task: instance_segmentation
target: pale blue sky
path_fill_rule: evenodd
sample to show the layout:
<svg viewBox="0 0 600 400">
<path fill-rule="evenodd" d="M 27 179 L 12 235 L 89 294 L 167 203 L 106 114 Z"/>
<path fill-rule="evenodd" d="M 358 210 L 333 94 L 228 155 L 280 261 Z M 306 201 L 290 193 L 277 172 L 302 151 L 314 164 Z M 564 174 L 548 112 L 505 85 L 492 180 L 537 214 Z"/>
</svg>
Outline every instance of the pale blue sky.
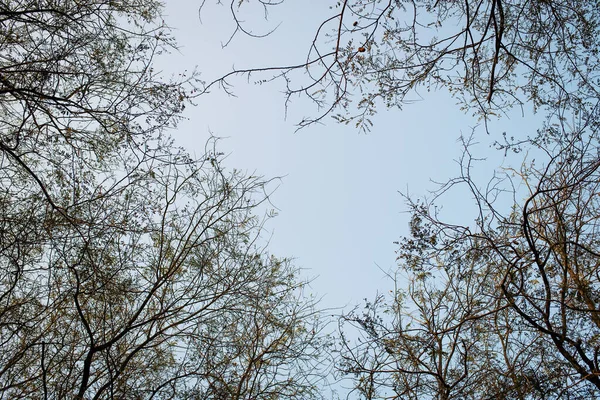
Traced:
<svg viewBox="0 0 600 400">
<path fill-rule="evenodd" d="M 216 89 L 197 100 L 197 107 L 186 110 L 189 120 L 181 124 L 175 135 L 177 142 L 192 152 L 201 153 L 210 132 L 224 138 L 219 149 L 229 155 L 226 165 L 268 177 L 285 176 L 272 199 L 280 214 L 266 227 L 271 234 L 270 251 L 279 256 L 294 257 L 297 266 L 305 269 L 305 277 L 316 277 L 311 286 L 315 295 L 324 297 L 322 305 L 326 307 L 352 306 L 392 287 L 382 270 L 394 270 L 396 246 L 392 243 L 408 233 L 408 214 L 399 191 L 408 191 L 417 197 L 436 187 L 430 180 L 442 181 L 458 173 L 457 159 L 462 151 L 457 139 L 461 133 L 468 135 L 477 122 L 473 117 L 461 113 L 455 101 L 444 92 L 424 93 L 424 100 L 406 106 L 402 111 L 381 109 L 371 134 L 361 134 L 351 127 L 339 125 L 332 119 L 296 133 L 294 125 L 305 115 L 316 114 L 316 108 L 300 100 L 292 103 L 285 120 L 283 82 L 255 85 L 243 78 L 232 79 L 237 97 L 230 97 Z M 267 38 L 255 39 L 239 36 L 225 49 L 220 48 L 234 28 L 226 6 L 217 6 L 208 0 L 199 23 L 197 3 L 167 1 L 166 22 L 175 28 L 175 35 L 181 47 L 181 54 L 173 54 L 161 61 L 166 71 L 198 68 L 204 79 L 211 80 L 231 70 L 232 66 L 240 68 L 302 63 L 317 25 L 330 14 L 329 1 L 289 0 L 274 9 L 267 23 L 259 13 L 248 13 L 247 20 L 258 34 L 281 23 L 276 32 Z M 473 212 L 466 205 L 469 200 L 450 194 L 445 209 L 446 214 L 459 221 Z M 516 112 L 513 117 L 491 127 L 498 136 L 504 130 L 526 131 L 530 125 Z M 490 165 L 502 163 L 502 154 L 487 149 L 491 138 L 479 130 L 480 151 L 492 158 Z"/>
</svg>

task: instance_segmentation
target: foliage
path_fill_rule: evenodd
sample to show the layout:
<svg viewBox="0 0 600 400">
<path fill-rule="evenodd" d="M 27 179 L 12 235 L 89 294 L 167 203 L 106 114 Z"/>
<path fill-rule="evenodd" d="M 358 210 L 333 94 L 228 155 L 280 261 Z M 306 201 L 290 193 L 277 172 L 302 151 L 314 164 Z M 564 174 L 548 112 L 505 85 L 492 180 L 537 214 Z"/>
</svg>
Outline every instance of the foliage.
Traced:
<svg viewBox="0 0 600 400">
<path fill-rule="evenodd" d="M 596 1 L 530 1 L 482 0 L 450 1 L 428 0 L 337 0 L 331 2 L 332 14 L 324 18 L 308 48 L 307 62 L 280 68 L 252 68 L 236 70 L 207 85 L 205 90 L 216 84 L 226 85 L 232 75 L 271 72 L 285 80 L 288 98 L 300 94 L 316 102 L 320 110 L 318 115 L 302 120 L 298 126 L 305 127 L 331 114 L 341 123 L 351 123 L 362 129 L 369 129 L 378 105 L 400 107 L 419 98 L 418 88 L 432 89 L 447 88 L 463 105 L 465 110 L 472 110 L 486 121 L 491 116 L 505 113 L 508 107 L 530 105 L 556 112 L 562 108 L 590 114 L 589 107 L 597 104 L 600 36 L 600 4 Z M 235 33 L 248 33 L 241 16 L 247 3 L 261 3 L 266 10 L 284 1 L 231 1 L 231 11 L 237 26 Z M 304 79 L 292 73 L 299 70 L 306 72 Z"/>
<path fill-rule="evenodd" d="M 205 91 L 218 84 L 227 89 L 232 76 L 271 73 L 285 82 L 288 99 L 295 95 L 306 96 L 317 104 L 320 113 L 299 123 L 302 128 L 332 115 L 340 122 L 368 130 L 379 105 L 401 107 L 419 96 L 419 90 L 446 89 L 462 104 L 464 112 L 472 112 L 482 118 L 486 127 L 490 116 L 501 115 L 514 106 L 544 112 L 545 122 L 534 137 L 507 138 L 501 148 L 526 149 L 539 156 L 537 162 L 525 160 L 521 168 L 495 171 L 493 180 L 480 187 L 471 174 L 475 161 L 467 144 L 461 163 L 460 175 L 441 187 L 431 202 L 407 199 L 412 213 L 411 236 L 399 242 L 399 270 L 393 277 L 397 289 L 340 317 L 339 373 L 352 379 L 354 394 L 362 398 L 515 399 L 586 399 L 600 396 L 600 322 L 598 318 L 600 283 L 598 236 L 599 141 L 598 137 L 600 5 L 597 1 L 415 0 L 340 0 L 331 3 L 332 15 L 324 17 L 309 45 L 305 63 L 281 67 L 238 69 L 204 86 Z M 449 223 L 437 212 L 447 190 L 465 186 L 479 217 L 462 225 Z M 230 9 L 237 26 L 234 34 L 250 32 L 241 16 L 249 3 L 262 4 L 265 10 L 284 1 L 230 1 Z"/>
<path fill-rule="evenodd" d="M 340 122 L 368 130 L 379 105 L 401 107 L 419 96 L 419 90 L 446 89 L 463 105 L 463 111 L 476 113 L 487 124 L 490 116 L 501 115 L 514 106 L 544 112 L 545 122 L 536 136 L 508 140 L 500 147 L 527 150 L 540 156 L 537 162 L 525 160 L 521 168 L 496 171 L 493 179 L 480 188 L 470 171 L 475 160 L 466 146 L 459 176 L 449 181 L 434 194 L 435 202 L 408 200 L 412 211 L 411 236 L 399 242 L 399 272 L 393 276 L 397 289 L 388 297 L 382 296 L 341 317 L 340 372 L 352 379 L 355 394 L 363 398 L 516 399 L 586 399 L 600 396 L 600 322 L 598 318 L 600 282 L 598 237 L 599 141 L 598 137 L 600 5 L 597 1 L 415 0 L 341 0 L 332 2 L 332 15 L 323 18 L 309 46 L 306 61 L 295 66 L 237 69 L 204 87 L 227 86 L 233 76 L 269 73 L 285 82 L 288 99 L 295 95 L 306 96 L 317 104 L 320 113 L 299 123 L 302 128 L 332 115 Z M 444 193 L 457 186 L 466 187 L 479 217 L 464 224 L 451 224 L 439 215 L 437 205 L 444 202 Z M 249 32 L 240 16 L 248 3 L 261 4 L 267 9 L 284 1 L 230 1 L 237 34 Z"/>
<path fill-rule="evenodd" d="M 0 398 L 243 399 L 318 398 L 324 338 L 315 304 L 303 295 L 304 285 L 290 261 L 271 256 L 260 240 L 263 220 L 256 213 L 268 198 L 267 180 L 223 169 L 222 158 L 210 140 L 202 157 L 195 159 L 173 145 L 168 135 L 194 91 L 195 73 L 166 82 L 153 68 L 153 58 L 176 45 L 160 17 L 160 3 L 149 0 L 115 1 L 0 1 L 0 267 Z"/>
<path fill-rule="evenodd" d="M 481 189 L 470 175 L 473 160 L 466 149 L 461 177 L 440 188 L 440 194 L 455 186 L 464 185 L 469 188 L 481 215 L 474 226 L 449 224 L 441 218 L 434 203 L 410 202 L 412 211 L 411 236 L 399 242 L 399 276 L 409 276 L 409 285 L 400 284 L 389 300 L 381 296 L 373 303 L 367 303 L 364 312 L 355 311 L 342 318 L 342 329 L 348 322 L 363 332 L 361 342 L 343 344 L 341 371 L 352 376 L 357 391 L 367 399 L 394 395 L 409 398 L 470 399 L 494 398 L 523 399 L 585 399 L 597 397 L 600 389 L 599 338 L 600 330 L 597 315 L 600 286 L 598 235 L 598 192 L 600 165 L 594 154 L 599 145 L 596 133 L 563 134 L 574 138 L 567 147 L 562 142 L 553 148 L 544 148 L 550 159 L 545 165 L 524 164 L 519 171 L 507 170 Z M 500 199 L 517 198 L 507 213 Z"/>
</svg>

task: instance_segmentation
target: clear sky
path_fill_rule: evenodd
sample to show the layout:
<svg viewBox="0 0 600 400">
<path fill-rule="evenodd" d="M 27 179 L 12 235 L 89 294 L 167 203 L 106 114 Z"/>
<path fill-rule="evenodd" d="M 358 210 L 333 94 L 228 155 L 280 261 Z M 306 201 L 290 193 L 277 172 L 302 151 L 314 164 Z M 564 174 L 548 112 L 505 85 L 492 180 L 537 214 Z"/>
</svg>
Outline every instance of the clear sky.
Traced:
<svg viewBox="0 0 600 400">
<path fill-rule="evenodd" d="M 315 296 L 323 296 L 323 307 L 350 307 L 389 289 L 392 284 L 382 271 L 394 270 L 396 246 L 392 243 L 408 233 L 408 218 L 404 202 L 398 191 L 408 192 L 417 197 L 425 195 L 437 186 L 431 181 L 443 181 L 459 172 L 456 160 L 462 152 L 457 139 L 462 134 L 468 135 L 478 120 L 461 112 L 455 101 L 444 92 L 422 93 L 423 99 L 400 110 L 382 111 L 374 120 L 375 126 L 369 134 L 361 134 L 350 126 L 343 126 L 328 118 L 323 125 L 316 125 L 295 133 L 295 124 L 305 115 L 315 115 L 316 107 L 301 101 L 292 102 L 286 119 L 282 82 L 257 85 L 243 78 L 231 79 L 236 97 L 231 97 L 216 89 L 197 100 L 197 106 L 187 110 L 188 121 L 181 124 L 175 135 L 177 142 L 193 153 L 200 154 L 210 133 L 223 138 L 219 149 L 229 155 L 226 165 L 267 177 L 283 176 L 281 184 L 272 197 L 273 204 L 279 209 L 279 216 L 267 224 L 271 252 L 279 256 L 294 257 L 296 266 L 305 269 L 305 277 L 315 277 L 311 287 Z M 334 12 L 328 8 L 334 1 L 314 0 L 289 0 L 272 10 L 267 22 L 259 12 L 244 14 L 252 30 L 259 35 L 280 24 L 271 36 L 260 39 L 237 36 L 225 50 L 221 46 L 234 29 L 227 4 L 219 7 L 214 0 L 208 0 L 200 22 L 198 14 L 199 3 L 167 1 L 166 22 L 173 27 L 182 50 L 161 60 L 165 71 L 176 72 L 197 67 L 204 79 L 209 81 L 231 71 L 233 66 L 240 68 L 301 63 L 305 58 L 309 44 L 319 23 Z M 516 112 L 512 117 L 492 126 L 492 132 L 498 139 L 503 130 L 533 133 L 526 121 Z M 468 201 L 457 194 L 445 201 L 445 213 L 459 221 L 469 215 Z M 479 129 L 479 149 L 497 166 L 503 162 L 501 152 L 488 150 L 492 138 Z M 256 80 L 268 77 L 256 75 Z"/>
</svg>

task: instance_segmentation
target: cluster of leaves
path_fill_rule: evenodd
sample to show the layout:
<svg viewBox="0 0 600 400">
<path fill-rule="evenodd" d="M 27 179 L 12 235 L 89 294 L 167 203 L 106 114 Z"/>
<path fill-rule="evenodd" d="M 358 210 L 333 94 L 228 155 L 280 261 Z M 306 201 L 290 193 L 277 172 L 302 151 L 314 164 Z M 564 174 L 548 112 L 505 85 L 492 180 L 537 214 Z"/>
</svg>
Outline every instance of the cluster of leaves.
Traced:
<svg viewBox="0 0 600 400">
<path fill-rule="evenodd" d="M 9 398 L 192 398 L 197 399 L 318 398 L 325 342 L 315 305 L 302 296 L 303 285 L 290 262 L 272 257 L 260 243 L 262 221 L 254 211 L 268 199 L 268 181 L 225 170 L 212 141 L 198 160 L 175 147 L 167 135 L 195 91 L 196 74 L 167 82 L 152 68 L 155 56 L 176 46 L 160 16 L 160 3 L 151 0 L 111 1 L 0 1 L 0 395 Z M 285 79 L 289 96 L 303 92 L 324 109 L 322 115 L 302 121 L 303 127 L 339 110 L 338 121 L 368 128 L 379 101 L 390 107 L 403 105 L 419 87 L 444 87 L 485 118 L 515 104 L 531 103 L 535 109 L 548 111 L 547 124 L 527 144 L 546 159 L 525 165 L 480 188 L 469 173 L 473 163 L 467 146 L 460 176 L 441 188 L 437 199 L 451 187 L 465 184 L 478 210 L 478 220 L 463 226 L 444 222 L 433 203 L 411 201 L 411 237 L 399 242 L 397 286 L 389 298 L 381 296 L 341 318 L 338 371 L 352 378 L 355 394 L 365 398 L 513 399 L 597 398 L 600 388 L 600 253 L 598 235 L 600 177 L 597 88 L 600 8 L 596 1 L 453 1 L 341 0 L 316 32 L 305 63 L 288 67 L 238 70 L 200 88 L 200 94 L 233 75 L 272 71 Z M 248 1 L 230 1 L 237 32 L 250 34 L 237 14 Z M 496 202 L 507 192 L 514 200 L 508 213 Z M 308 82 L 296 84 L 290 73 L 307 70 Z M 256 0 L 265 10 L 283 1 Z"/>
</svg>

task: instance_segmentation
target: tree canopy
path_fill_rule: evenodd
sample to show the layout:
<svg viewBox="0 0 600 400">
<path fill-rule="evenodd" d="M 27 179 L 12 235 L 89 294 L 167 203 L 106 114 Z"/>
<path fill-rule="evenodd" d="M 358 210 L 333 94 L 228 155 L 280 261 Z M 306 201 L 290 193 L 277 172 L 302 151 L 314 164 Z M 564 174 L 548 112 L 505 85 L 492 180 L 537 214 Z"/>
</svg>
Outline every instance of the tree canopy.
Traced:
<svg viewBox="0 0 600 400">
<path fill-rule="evenodd" d="M 338 0 L 308 43 L 305 61 L 287 66 L 256 66 L 232 71 L 211 82 L 201 82 L 194 70 L 167 79 L 155 66 L 155 58 L 177 48 L 163 16 L 159 0 L 0 1 L 0 398 L 153 399 L 325 399 L 330 355 L 340 378 L 349 380 L 353 397 L 368 399 L 590 399 L 600 394 L 600 253 L 598 237 L 599 139 L 598 135 L 600 6 L 599 2 L 472 0 L 458 1 Z M 272 255 L 262 235 L 272 181 L 225 168 L 216 138 L 209 139 L 202 155 L 195 158 L 174 144 L 171 134 L 192 99 L 220 85 L 227 90 L 233 76 L 257 74 L 286 83 L 286 96 L 302 95 L 315 102 L 318 111 L 298 124 L 303 128 L 329 117 L 368 130 L 378 106 L 402 107 L 422 90 L 449 90 L 467 111 L 486 122 L 515 106 L 545 114 L 546 121 L 533 136 L 508 140 L 500 147 L 535 152 L 537 162 L 525 156 L 521 165 L 494 170 L 490 181 L 479 183 L 471 174 L 478 160 L 466 138 L 458 175 L 439 187 L 430 200 L 405 197 L 411 213 L 410 235 L 398 241 L 398 270 L 391 274 L 396 289 L 339 316 L 339 339 L 334 343 L 323 332 L 324 320 L 314 301 L 304 295 L 305 283 L 290 260 Z M 478 215 L 474 221 L 450 224 L 437 206 L 451 188 L 464 187 Z M 245 25 L 244 10 L 251 2 L 265 8 L 284 5 L 285 0 L 229 0 L 234 33 L 255 36 Z"/>
<path fill-rule="evenodd" d="M 319 110 L 298 123 L 301 128 L 331 116 L 344 123 L 351 123 L 362 129 L 369 129 L 378 106 L 401 107 L 417 98 L 420 90 L 448 89 L 462 105 L 465 111 L 471 111 L 487 120 L 494 115 L 502 115 L 508 107 L 533 107 L 556 113 L 567 110 L 590 114 L 596 108 L 598 96 L 599 44 L 599 3 L 594 1 L 540 1 L 472 0 L 458 1 L 419 0 L 339 0 L 331 3 L 331 12 L 317 29 L 311 43 L 307 43 L 305 61 L 284 67 L 258 66 L 236 70 L 206 85 L 205 90 L 217 84 L 227 84 L 233 75 L 270 72 L 285 82 L 287 96 L 304 95 L 315 102 Z M 283 1 L 230 0 L 231 13 L 238 26 L 233 35 L 249 33 L 243 11 L 252 3 L 263 4 L 266 13 L 270 7 L 285 5 Z M 304 75 L 294 74 L 304 70 Z"/>
<path fill-rule="evenodd" d="M 209 139 L 203 155 L 195 159 L 173 144 L 170 134 L 195 91 L 196 74 L 183 72 L 173 80 L 165 79 L 154 67 L 155 56 L 175 48 L 175 42 L 161 18 L 160 1 L 47 1 L 0 1 L 0 349 L 0 398 L 152 399 L 187 399 L 312 398 L 322 396 L 318 388 L 324 342 L 318 313 L 313 302 L 302 294 L 304 285 L 291 261 L 270 255 L 260 234 L 265 217 L 257 210 L 270 198 L 269 180 L 225 169 L 215 139 Z"/>
<path fill-rule="evenodd" d="M 307 45 L 306 61 L 283 67 L 261 67 L 236 70 L 205 86 L 227 85 L 235 75 L 263 73 L 284 81 L 287 96 L 303 95 L 317 103 L 318 111 L 298 124 L 302 128 L 330 117 L 368 130 L 379 105 L 401 108 L 425 90 L 448 90 L 462 106 L 461 110 L 479 117 L 488 129 L 492 117 L 505 115 L 512 106 L 544 116 L 545 122 L 529 136 L 508 131 L 505 139 L 495 139 L 502 149 L 527 150 L 521 164 L 490 171 L 492 179 L 482 183 L 473 177 L 477 162 L 471 139 L 466 138 L 458 175 L 436 189 L 428 199 L 406 198 L 412 216 L 411 235 L 398 241 L 398 270 L 391 275 L 397 288 L 389 296 L 383 295 L 340 317 L 338 372 L 352 380 L 353 394 L 359 398 L 464 399 L 585 399 L 598 397 L 600 386 L 598 303 L 600 289 L 598 255 L 598 157 L 600 146 L 598 134 L 600 3 L 585 1 L 512 1 L 500 0 L 454 1 L 340 0 L 332 3 L 331 10 Z M 462 186 L 478 217 L 474 220 L 450 223 L 439 211 L 447 191 Z M 242 16 L 249 1 L 231 2 L 231 11 L 238 26 L 234 34 L 247 33 Z M 284 2 L 259 2 L 267 8 Z"/>
<path fill-rule="evenodd" d="M 597 309 L 600 291 L 597 230 L 598 218 L 598 137 L 573 140 L 568 147 L 555 149 L 546 165 L 525 164 L 518 170 L 510 170 L 482 187 L 470 174 L 475 165 L 467 152 L 462 162 L 463 174 L 440 189 L 439 194 L 453 186 L 465 185 L 470 188 L 474 207 L 480 211 L 480 219 L 460 225 L 448 223 L 437 211 L 438 202 L 409 201 L 412 215 L 411 236 L 399 241 L 396 290 L 342 317 L 343 327 L 353 326 L 363 333 L 361 341 L 353 345 L 343 341 L 340 370 L 354 379 L 356 391 L 366 399 L 384 398 L 495 399 L 585 399 L 597 397 L 600 387 Z M 515 199 L 508 212 L 498 199 L 503 196 Z"/>
</svg>

